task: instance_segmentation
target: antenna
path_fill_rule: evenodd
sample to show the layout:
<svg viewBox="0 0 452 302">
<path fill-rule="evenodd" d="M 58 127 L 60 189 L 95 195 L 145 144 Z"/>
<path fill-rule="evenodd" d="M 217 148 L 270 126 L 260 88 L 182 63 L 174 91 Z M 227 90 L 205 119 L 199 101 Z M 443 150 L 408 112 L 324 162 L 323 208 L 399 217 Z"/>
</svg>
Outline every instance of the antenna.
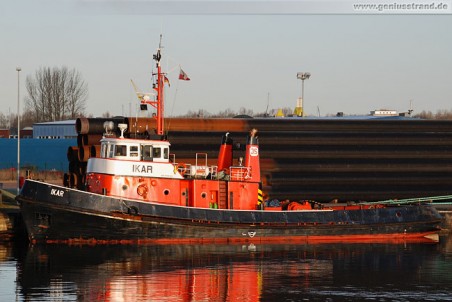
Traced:
<svg viewBox="0 0 452 302">
<path fill-rule="evenodd" d="M 270 92 L 268 92 L 267 97 L 267 104 L 265 112 L 265 116 L 268 116 L 268 111 L 270 99 Z"/>
<path fill-rule="evenodd" d="M 162 44 L 162 34 L 160 34 L 160 37 L 159 46 L 156 54 L 153 55 L 153 58 L 156 62 L 156 66 L 159 67 L 160 65 L 161 55 L 161 51 L 163 47 Z"/>
</svg>

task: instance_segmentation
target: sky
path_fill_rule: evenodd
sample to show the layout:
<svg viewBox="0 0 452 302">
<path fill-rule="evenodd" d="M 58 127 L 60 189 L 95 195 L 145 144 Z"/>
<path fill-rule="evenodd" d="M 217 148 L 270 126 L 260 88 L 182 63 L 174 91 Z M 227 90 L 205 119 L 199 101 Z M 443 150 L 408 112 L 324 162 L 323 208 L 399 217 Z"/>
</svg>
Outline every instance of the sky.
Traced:
<svg viewBox="0 0 452 302">
<path fill-rule="evenodd" d="M 294 108 L 301 93 L 301 82 L 297 77 L 297 72 L 310 72 L 312 77 L 304 82 L 304 109 L 307 115 L 325 115 L 343 112 L 347 115 L 364 114 L 377 109 L 389 109 L 405 112 L 412 106 L 414 114 L 424 111 L 452 110 L 452 0 L 441 1 L 449 5 L 445 13 L 379 12 L 365 13 L 345 10 L 333 4 L 345 4 L 340 0 L 320 1 L 316 7 L 306 6 L 307 0 L 298 0 L 273 3 L 269 0 L 235 1 L 233 5 L 215 0 L 191 1 L 119 0 L 2 0 L 0 5 L 0 112 L 7 114 L 17 112 L 18 81 L 16 67 L 21 67 L 19 83 L 21 109 L 26 96 L 25 79 L 42 67 L 69 67 L 78 70 L 88 85 L 89 97 L 86 103 L 87 115 L 100 116 L 106 112 L 115 115 L 134 115 L 139 102 L 130 81 L 134 81 L 142 92 L 151 91 L 151 75 L 154 65 L 152 58 L 159 44 L 159 35 L 163 35 L 163 68 L 167 71 L 171 86 L 166 89 L 165 116 L 174 116 L 201 109 L 213 113 L 228 109 L 238 111 L 242 108 L 251 109 L 255 113 L 286 107 Z M 192 80 L 178 81 L 180 66 Z"/>
</svg>

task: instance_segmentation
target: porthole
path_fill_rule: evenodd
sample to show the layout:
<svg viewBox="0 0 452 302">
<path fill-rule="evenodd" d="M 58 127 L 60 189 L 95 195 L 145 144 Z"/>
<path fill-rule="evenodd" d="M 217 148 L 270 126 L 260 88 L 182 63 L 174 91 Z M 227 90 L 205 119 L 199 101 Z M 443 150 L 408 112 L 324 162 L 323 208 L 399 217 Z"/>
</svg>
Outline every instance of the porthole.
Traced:
<svg viewBox="0 0 452 302">
<path fill-rule="evenodd" d="M 207 193 L 206 192 L 202 192 L 201 195 L 201 197 L 205 199 L 207 195 Z"/>
<path fill-rule="evenodd" d="M 167 189 L 166 189 L 163 191 L 164 195 L 167 195 L 165 196 L 169 195 L 170 191 Z"/>
</svg>

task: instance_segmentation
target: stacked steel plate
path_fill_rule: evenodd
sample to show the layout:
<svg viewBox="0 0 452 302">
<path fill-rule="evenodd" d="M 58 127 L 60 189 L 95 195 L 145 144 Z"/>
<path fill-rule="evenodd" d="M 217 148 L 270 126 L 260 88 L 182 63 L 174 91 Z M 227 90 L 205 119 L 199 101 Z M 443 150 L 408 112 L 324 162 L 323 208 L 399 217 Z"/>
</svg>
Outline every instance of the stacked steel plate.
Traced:
<svg viewBox="0 0 452 302">
<path fill-rule="evenodd" d="M 167 118 L 164 123 L 168 138 L 171 143 L 171 152 L 176 155 L 176 162 L 195 163 L 196 153 L 208 153 L 208 164 L 215 165 L 222 134 L 229 132 L 235 143 L 235 159 L 243 155 L 243 147 L 250 129 L 255 128 L 259 130 L 261 166 L 264 188 L 270 198 L 285 199 L 312 199 L 325 202 L 337 199 L 343 201 L 374 200 L 444 195 L 452 195 L 452 121 L 408 119 L 347 119 L 343 118 L 321 119 L 286 118 L 234 119 L 201 119 Z M 88 119 L 88 126 L 77 119 L 77 131 L 81 136 L 102 135 L 103 127 L 96 126 L 107 120 L 128 124 L 127 137 L 150 137 L 154 136 L 155 120 L 151 118 L 118 118 L 114 119 Z M 81 175 L 73 186 L 78 187 L 83 180 L 83 162 L 86 168 L 87 152 L 92 156 L 97 156 L 92 150 L 96 145 L 90 138 L 81 138 L 77 148 L 79 156 L 75 164 L 69 159 L 74 175 Z"/>
</svg>

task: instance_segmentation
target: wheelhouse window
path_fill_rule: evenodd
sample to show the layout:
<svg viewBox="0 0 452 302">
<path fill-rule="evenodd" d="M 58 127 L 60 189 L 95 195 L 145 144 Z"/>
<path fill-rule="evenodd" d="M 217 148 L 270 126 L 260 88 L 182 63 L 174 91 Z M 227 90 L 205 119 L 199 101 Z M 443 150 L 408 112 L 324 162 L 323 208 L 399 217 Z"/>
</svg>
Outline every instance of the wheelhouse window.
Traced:
<svg viewBox="0 0 452 302">
<path fill-rule="evenodd" d="M 152 145 L 142 145 L 142 160 L 147 161 L 152 161 Z"/>
<path fill-rule="evenodd" d="M 161 153 L 162 155 L 161 148 L 159 147 L 154 147 L 153 150 L 153 158 L 161 158 Z"/>
<path fill-rule="evenodd" d="M 101 149 L 101 156 L 102 158 L 106 158 L 107 156 L 107 144 L 103 143 L 102 142 Z"/>
<path fill-rule="evenodd" d="M 169 157 L 169 148 L 164 148 L 164 159 L 168 159 Z"/>
<path fill-rule="evenodd" d="M 130 146 L 130 157 L 138 157 L 139 153 L 138 151 L 138 147 L 137 145 L 134 145 Z"/>
<path fill-rule="evenodd" d="M 116 144 L 109 142 L 103 142 L 101 145 L 101 157 L 104 158 L 116 158 L 118 157 L 127 159 L 128 158 L 136 160 L 138 160 L 140 155 L 140 148 L 139 144 Z"/>
<path fill-rule="evenodd" d="M 148 145 L 141 145 L 141 159 L 144 161 L 153 161 L 164 162 L 163 159 L 169 159 L 169 148 L 164 146 Z"/>
<path fill-rule="evenodd" d="M 109 144 L 108 147 L 108 158 L 112 158 L 114 157 L 115 147 L 114 145 Z"/>
<path fill-rule="evenodd" d="M 115 148 L 115 156 L 127 156 L 127 146 L 125 145 L 116 145 Z"/>
</svg>

